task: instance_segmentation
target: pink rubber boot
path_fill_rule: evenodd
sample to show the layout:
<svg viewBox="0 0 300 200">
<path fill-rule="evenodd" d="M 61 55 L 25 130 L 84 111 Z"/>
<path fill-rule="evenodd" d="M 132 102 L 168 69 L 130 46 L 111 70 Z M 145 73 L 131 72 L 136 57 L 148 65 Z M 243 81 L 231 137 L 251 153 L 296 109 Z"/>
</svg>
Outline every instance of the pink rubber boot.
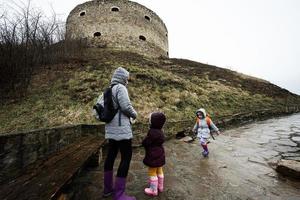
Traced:
<svg viewBox="0 0 300 200">
<path fill-rule="evenodd" d="M 149 188 L 145 188 L 145 190 L 144 190 L 147 195 L 152 196 L 157 196 L 158 194 L 158 178 L 156 177 L 150 177 L 149 181 L 150 185 Z"/>
<path fill-rule="evenodd" d="M 164 175 L 158 175 L 158 190 L 159 192 L 163 192 L 164 186 Z"/>
</svg>

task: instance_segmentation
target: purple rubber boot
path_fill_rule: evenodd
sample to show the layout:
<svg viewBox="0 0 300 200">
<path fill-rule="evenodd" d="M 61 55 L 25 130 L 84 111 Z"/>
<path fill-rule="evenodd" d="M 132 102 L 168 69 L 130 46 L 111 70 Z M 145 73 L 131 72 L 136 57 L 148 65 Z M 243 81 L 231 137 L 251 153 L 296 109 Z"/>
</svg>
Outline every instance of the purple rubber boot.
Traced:
<svg viewBox="0 0 300 200">
<path fill-rule="evenodd" d="M 113 199 L 114 200 L 137 200 L 135 199 L 137 198 L 128 196 L 125 194 L 126 182 L 126 178 L 118 177 L 116 177 L 115 184 Z"/>
<path fill-rule="evenodd" d="M 203 156 L 206 157 L 207 157 L 209 153 L 207 144 L 201 144 L 201 146 L 202 146 L 204 151 L 202 153 Z"/>
<path fill-rule="evenodd" d="M 202 153 L 202 154 L 204 157 L 208 157 L 209 151 L 205 151 L 205 149 Z"/>
<path fill-rule="evenodd" d="M 108 171 L 104 172 L 104 186 L 103 197 L 108 197 L 112 195 L 113 193 L 113 171 Z"/>
</svg>

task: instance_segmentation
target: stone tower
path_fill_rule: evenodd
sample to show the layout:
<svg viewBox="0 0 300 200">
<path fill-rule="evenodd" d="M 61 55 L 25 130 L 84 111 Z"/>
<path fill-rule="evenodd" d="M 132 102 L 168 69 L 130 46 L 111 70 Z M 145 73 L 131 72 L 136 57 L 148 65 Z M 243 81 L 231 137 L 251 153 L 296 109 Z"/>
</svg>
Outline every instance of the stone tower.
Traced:
<svg viewBox="0 0 300 200">
<path fill-rule="evenodd" d="M 67 19 L 66 28 L 66 39 L 79 39 L 86 38 L 90 47 L 95 47 L 130 51 L 150 57 L 168 57 L 168 33 L 165 25 L 158 15 L 146 7 L 134 2 L 126 0 L 94 0 L 86 2 L 75 7 L 70 13 Z"/>
</svg>

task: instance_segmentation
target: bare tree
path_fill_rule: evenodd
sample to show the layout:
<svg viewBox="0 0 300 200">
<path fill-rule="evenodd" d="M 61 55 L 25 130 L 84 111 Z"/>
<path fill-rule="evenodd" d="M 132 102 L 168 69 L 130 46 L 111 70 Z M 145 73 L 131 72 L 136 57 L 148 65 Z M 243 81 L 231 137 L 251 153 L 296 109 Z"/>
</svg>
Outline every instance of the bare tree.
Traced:
<svg viewBox="0 0 300 200">
<path fill-rule="evenodd" d="M 29 0 L 25 3 L 21 1 L 13 1 L 8 5 L 10 13 L 6 11 L 0 14 L 0 56 L 1 60 L 0 65 L 0 89 L 1 103 L 10 98 L 21 97 L 25 95 L 34 70 L 47 64 L 59 62 L 69 55 L 75 49 L 81 49 L 81 42 L 64 42 L 65 30 L 65 24 L 59 20 L 54 11 L 50 18 L 45 17 L 43 13 L 37 9 L 32 9 L 31 0 Z"/>
</svg>

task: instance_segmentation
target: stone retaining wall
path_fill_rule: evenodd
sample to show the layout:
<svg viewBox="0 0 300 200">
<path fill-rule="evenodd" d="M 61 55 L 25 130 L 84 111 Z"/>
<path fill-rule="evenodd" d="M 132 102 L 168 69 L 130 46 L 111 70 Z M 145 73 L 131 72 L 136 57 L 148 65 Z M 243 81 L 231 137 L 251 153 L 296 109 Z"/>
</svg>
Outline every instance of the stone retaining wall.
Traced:
<svg viewBox="0 0 300 200">
<path fill-rule="evenodd" d="M 5 182 L 21 174 L 24 169 L 37 161 L 44 160 L 52 154 L 58 151 L 67 145 L 73 143 L 90 134 L 104 138 L 104 124 L 88 125 L 82 124 L 80 125 L 56 127 L 47 129 L 34 130 L 27 132 L 4 134 L 0 136 L 0 142 L 1 146 L 0 151 L 0 184 Z M 143 138 L 146 134 L 148 129 L 148 125 L 140 123 L 133 125 L 134 135 L 134 141 L 133 139 L 134 146 L 138 146 Z M 165 132 L 168 138 L 169 137 L 191 124 L 188 120 L 187 122 L 171 122 L 166 124 L 165 128 Z"/>
<path fill-rule="evenodd" d="M 242 113 L 238 113 L 226 116 L 219 116 L 221 117 L 216 116 L 214 120 L 217 125 L 222 128 L 227 128 L 233 125 L 240 125 L 244 123 L 248 123 L 255 120 L 261 120 L 279 116 L 281 116 L 300 112 L 300 110 L 298 106 L 287 106 L 283 109 L 262 109 L 249 112 Z"/>
<path fill-rule="evenodd" d="M 82 137 L 86 136 L 89 134 L 98 135 L 105 130 L 103 126 L 75 125 L 77 126 L 67 126 L 36 130 L 25 132 L 16 133 L 8 134 L 4 134 L 0 136 L 0 184 L 8 180 L 17 176 L 21 173 L 24 168 L 34 163 L 39 160 L 47 159 L 48 156 L 58 151 L 67 145 L 77 141 Z"/>
</svg>

